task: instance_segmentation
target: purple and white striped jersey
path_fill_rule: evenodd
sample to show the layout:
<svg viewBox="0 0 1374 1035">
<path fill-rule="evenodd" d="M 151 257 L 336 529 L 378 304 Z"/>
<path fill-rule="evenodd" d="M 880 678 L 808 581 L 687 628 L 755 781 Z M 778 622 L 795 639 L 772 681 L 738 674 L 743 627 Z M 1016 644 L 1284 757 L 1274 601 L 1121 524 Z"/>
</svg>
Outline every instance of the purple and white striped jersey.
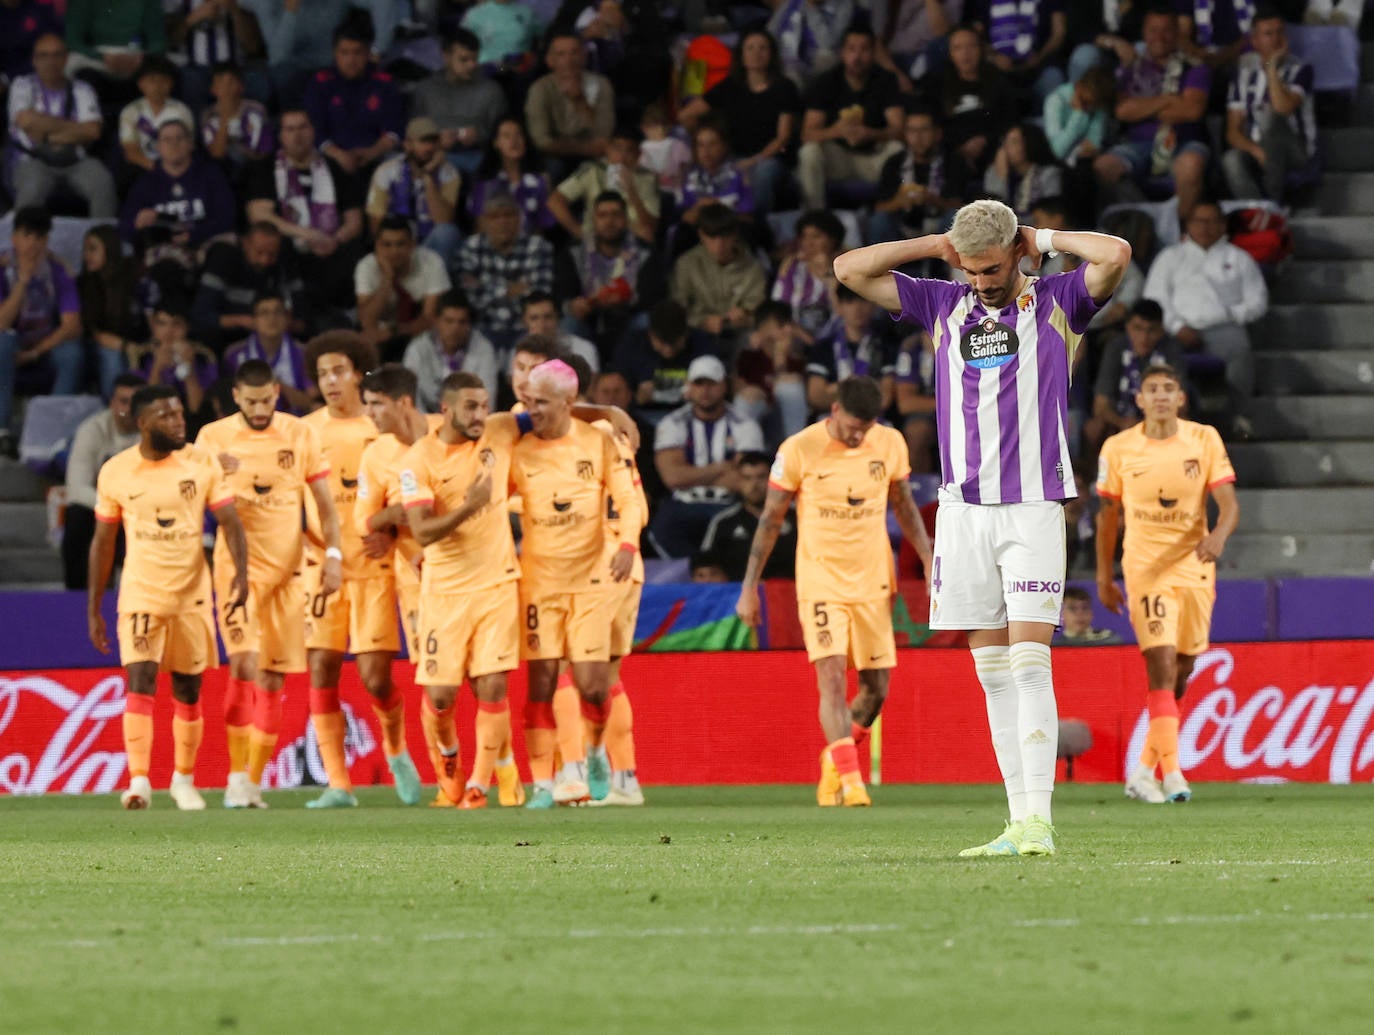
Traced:
<svg viewBox="0 0 1374 1035">
<path fill-rule="evenodd" d="M 1020 296 L 1002 310 L 985 308 L 968 285 L 933 279 L 917 279 L 893 270 L 902 309 L 897 318 L 911 320 L 931 333 L 935 349 L 934 378 L 943 492 L 966 503 L 986 505 L 1066 499 L 1076 497 L 1067 434 L 1070 359 L 1098 306 L 1084 284 L 1086 265 L 1068 273 L 1028 279 Z"/>
</svg>

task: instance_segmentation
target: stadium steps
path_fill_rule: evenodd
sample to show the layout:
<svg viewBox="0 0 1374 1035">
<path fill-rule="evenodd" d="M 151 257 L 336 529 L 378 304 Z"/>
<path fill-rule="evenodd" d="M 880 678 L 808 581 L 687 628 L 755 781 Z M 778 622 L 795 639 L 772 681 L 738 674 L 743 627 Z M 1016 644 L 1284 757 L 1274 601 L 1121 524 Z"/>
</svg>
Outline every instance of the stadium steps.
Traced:
<svg viewBox="0 0 1374 1035">
<path fill-rule="evenodd" d="M 6 457 L 0 457 L 0 502 L 15 501 L 29 502 L 43 498 L 46 488 L 44 481 L 23 465 Z"/>
<path fill-rule="evenodd" d="M 1374 403 L 1365 395 L 1266 395 L 1257 397 L 1252 404 L 1249 415 L 1254 427 L 1254 437 L 1260 441 L 1283 440 L 1357 440 L 1367 442 L 1374 438 Z"/>
<path fill-rule="evenodd" d="M 1343 486 L 1374 486 L 1374 449 L 1368 441 L 1313 440 L 1309 441 L 1231 443 L 1228 448 L 1240 485 L 1255 488 L 1301 488 Z M 1353 512 L 1346 515 L 1348 530 L 1374 528 L 1374 514 L 1367 512 Z"/>
<path fill-rule="evenodd" d="M 1261 571 L 1271 576 L 1336 576 L 1369 573 L 1370 558 L 1374 556 L 1374 532 L 1348 533 L 1303 533 L 1268 533 L 1238 532 L 1230 538 L 1219 566 L 1222 573 L 1232 575 Z"/>
<path fill-rule="evenodd" d="M 1374 394 L 1374 350 L 1338 349 L 1326 351 L 1270 351 L 1256 348 L 1255 358 L 1257 383 L 1263 385 L 1266 394 L 1277 397 L 1351 393 Z"/>
<path fill-rule="evenodd" d="M 1374 83 L 1366 79 L 1357 89 L 1352 110 L 1353 120 L 1357 123 L 1367 124 L 1374 121 Z M 1368 77 L 1369 73 L 1362 70 L 1362 74 Z"/>
<path fill-rule="evenodd" d="M 47 547 L 47 508 L 42 502 L 0 502 L 0 548 L 10 548 Z"/>
<path fill-rule="evenodd" d="M 1341 171 L 1325 173 L 1315 199 L 1317 207 L 1321 214 L 1330 215 L 1374 213 L 1374 171 Z M 1370 158 L 1365 155 L 1355 159 L 1363 164 L 1357 168 L 1369 169 Z"/>
<path fill-rule="evenodd" d="M 1327 174 L 1368 169 L 1368 156 L 1374 152 L 1374 128 L 1359 127 L 1339 130 L 1322 130 L 1319 135 L 1321 156 L 1324 168 Z M 1374 48 L 1369 48 L 1370 54 L 1374 54 Z"/>
<path fill-rule="evenodd" d="M 42 547 L 27 546 L 17 547 L 0 547 L 0 581 L 7 585 L 24 585 L 32 589 L 34 583 L 62 586 L 63 578 L 61 560 L 57 552 L 51 549 L 44 540 Z"/>
<path fill-rule="evenodd" d="M 1374 513 L 1374 487 L 1335 487 L 1331 488 L 1312 488 L 1297 492 L 1284 488 L 1238 488 L 1237 493 L 1242 512 L 1241 528 L 1246 533 L 1268 533 L 1291 534 L 1295 528 L 1307 534 L 1346 533 L 1351 513 Z"/>
<path fill-rule="evenodd" d="M 1297 258 L 1285 264 L 1271 287 L 1271 300 L 1276 303 L 1341 303 L 1362 302 L 1367 299 L 1374 284 L 1374 260 L 1335 260 L 1314 258 Z"/>
<path fill-rule="evenodd" d="M 1257 352 L 1270 350 L 1343 351 L 1374 347 L 1374 304 L 1344 304 L 1326 305 L 1291 303 L 1271 305 L 1269 311 L 1252 327 L 1252 342 Z"/>
<path fill-rule="evenodd" d="M 1320 255 L 1332 259 L 1363 259 L 1374 258 L 1374 216 L 1346 216 L 1295 216 L 1290 223 L 1296 253 L 1300 255 Z"/>
</svg>

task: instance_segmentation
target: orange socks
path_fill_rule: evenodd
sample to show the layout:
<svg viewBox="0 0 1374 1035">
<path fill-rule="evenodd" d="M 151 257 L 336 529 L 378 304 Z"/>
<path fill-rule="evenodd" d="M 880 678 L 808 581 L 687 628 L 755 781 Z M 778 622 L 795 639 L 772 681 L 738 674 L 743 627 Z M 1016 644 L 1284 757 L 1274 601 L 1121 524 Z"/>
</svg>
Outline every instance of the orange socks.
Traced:
<svg viewBox="0 0 1374 1035">
<path fill-rule="evenodd" d="M 524 711 L 525 731 L 525 742 L 532 780 L 537 784 L 543 782 L 551 783 L 553 779 L 553 754 L 557 737 L 553 703 L 527 700 Z"/>
<path fill-rule="evenodd" d="M 600 747 L 604 737 L 610 702 L 609 698 L 599 705 L 585 700 L 581 700 L 581 713 L 583 722 L 584 740 L 589 747 Z"/>
<path fill-rule="evenodd" d="M 177 773 L 187 775 L 192 774 L 203 736 L 203 719 L 201 703 L 187 704 L 176 700 L 174 704 L 174 716 L 172 725 L 174 745 L 174 765 Z"/>
<path fill-rule="evenodd" d="M 337 689 L 321 689 L 311 688 L 309 692 L 309 709 L 320 755 L 325 768 L 330 787 L 351 791 L 351 780 L 348 773 L 345 752 L 346 720 L 342 712 Z"/>
<path fill-rule="evenodd" d="M 632 772 L 636 770 L 635 746 L 633 736 L 633 711 L 627 694 L 622 683 L 618 683 L 610 689 L 609 710 L 605 730 L 605 743 L 612 767 L 616 771 Z"/>
<path fill-rule="evenodd" d="M 406 746 L 404 722 L 404 701 L 400 692 L 393 685 L 385 698 L 373 698 L 373 708 L 381 727 L 384 752 L 389 757 L 394 757 L 406 752 Z"/>
<path fill-rule="evenodd" d="M 508 702 L 492 702 L 478 701 L 475 723 L 476 748 L 473 767 L 467 785 L 484 790 L 491 784 L 494 770 L 502 748 L 510 736 L 510 712 Z"/>
<path fill-rule="evenodd" d="M 431 762 L 441 791 L 455 804 L 461 798 L 462 790 L 460 776 L 459 745 L 453 706 L 441 711 L 435 708 L 427 693 L 422 696 L 421 707 L 421 722 Z"/>
<path fill-rule="evenodd" d="M 851 722 L 851 736 L 856 748 L 862 748 L 869 738 L 870 729 L 855 722 Z"/>
<path fill-rule="evenodd" d="M 147 776 L 149 772 L 153 737 L 153 716 L 154 696 L 129 693 L 126 697 L 125 711 L 123 718 L 123 733 L 126 756 L 131 777 Z"/>
<path fill-rule="evenodd" d="M 247 770 L 252 718 L 253 684 L 249 681 L 230 677 L 227 681 L 223 705 L 229 761 L 229 770 L 232 774 Z"/>
<path fill-rule="evenodd" d="M 1148 766 L 1152 771 L 1156 761 L 1165 775 L 1181 770 L 1178 754 L 1179 708 L 1172 689 L 1162 690 L 1150 690 L 1146 696 L 1150 719 L 1145 745 L 1141 757 L 1141 766 Z"/>
<path fill-rule="evenodd" d="M 269 693 L 254 685 L 253 727 L 250 736 L 248 764 L 249 779 L 256 784 L 261 783 L 266 764 L 270 761 L 278 739 L 282 707 L 282 692 Z"/>
<path fill-rule="evenodd" d="M 558 750 L 564 764 L 585 762 L 585 747 L 579 694 L 569 679 L 566 687 L 561 676 L 559 685 L 555 692 L 552 704 L 557 735 Z"/>
<path fill-rule="evenodd" d="M 827 749 L 839 775 L 843 787 L 862 786 L 862 782 L 857 751 L 852 737 L 846 737 L 837 740 L 830 744 Z"/>
</svg>

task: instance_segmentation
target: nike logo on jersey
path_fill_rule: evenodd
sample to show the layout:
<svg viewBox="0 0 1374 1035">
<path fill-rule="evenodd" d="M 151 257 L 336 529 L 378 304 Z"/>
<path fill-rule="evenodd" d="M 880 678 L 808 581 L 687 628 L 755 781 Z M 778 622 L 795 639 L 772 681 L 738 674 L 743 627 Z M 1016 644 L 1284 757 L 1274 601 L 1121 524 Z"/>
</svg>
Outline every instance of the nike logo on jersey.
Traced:
<svg viewBox="0 0 1374 1035">
<path fill-rule="evenodd" d="M 131 502 L 139 498 L 144 495 L 143 491 L 138 493 L 133 493 L 129 494 L 128 498 Z"/>
</svg>

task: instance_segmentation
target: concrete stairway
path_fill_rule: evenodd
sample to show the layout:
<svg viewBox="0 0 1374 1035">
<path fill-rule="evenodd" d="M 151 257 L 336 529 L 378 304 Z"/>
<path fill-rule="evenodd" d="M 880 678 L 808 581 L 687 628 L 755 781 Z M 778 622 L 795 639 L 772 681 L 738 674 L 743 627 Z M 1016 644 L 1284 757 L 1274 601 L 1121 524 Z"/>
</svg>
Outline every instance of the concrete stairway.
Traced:
<svg viewBox="0 0 1374 1035">
<path fill-rule="evenodd" d="M 1295 211 L 1291 220 L 1296 252 L 1271 283 L 1271 311 L 1252 328 L 1259 393 L 1253 408 L 1254 439 L 1229 446 L 1241 488 L 1242 524 L 1222 561 L 1223 572 L 1234 575 L 1368 575 L 1374 558 L 1374 127 L 1374 55 L 1363 54 L 1365 80 L 1355 101 L 1355 127 L 1323 130 L 1322 143 L 1326 172 L 1312 207 Z"/>
<path fill-rule="evenodd" d="M 47 541 L 47 509 L 43 500 L 46 484 L 21 465 L 7 458 L 0 458 L 0 585 L 23 585 L 33 588 L 61 588 L 62 576 L 60 557 Z"/>
</svg>

